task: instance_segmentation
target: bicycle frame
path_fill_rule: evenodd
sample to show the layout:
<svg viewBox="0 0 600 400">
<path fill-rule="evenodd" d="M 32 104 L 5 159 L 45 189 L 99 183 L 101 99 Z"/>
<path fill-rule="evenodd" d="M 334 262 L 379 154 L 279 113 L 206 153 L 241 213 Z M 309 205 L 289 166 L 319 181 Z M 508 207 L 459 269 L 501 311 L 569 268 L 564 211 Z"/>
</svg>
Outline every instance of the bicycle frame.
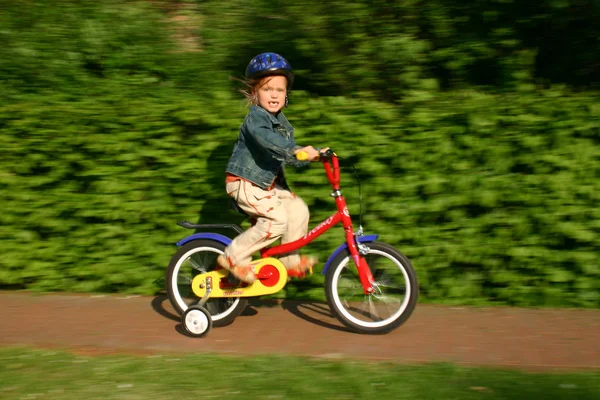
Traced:
<svg viewBox="0 0 600 400">
<path fill-rule="evenodd" d="M 295 241 L 266 248 L 261 250 L 261 256 L 264 258 L 282 254 L 297 250 L 307 245 L 334 226 L 341 222 L 345 232 L 346 241 L 351 257 L 356 265 L 361 283 L 365 294 L 370 294 L 375 291 L 373 277 L 368 264 L 365 259 L 360 253 L 356 242 L 349 211 L 345 200 L 341 192 L 340 185 L 340 180 L 339 161 L 337 155 L 333 154 L 330 156 L 322 156 L 321 160 L 324 166 L 327 177 L 333 189 L 332 195 L 335 199 L 336 204 L 338 211 L 318 225 L 301 238 Z"/>
</svg>

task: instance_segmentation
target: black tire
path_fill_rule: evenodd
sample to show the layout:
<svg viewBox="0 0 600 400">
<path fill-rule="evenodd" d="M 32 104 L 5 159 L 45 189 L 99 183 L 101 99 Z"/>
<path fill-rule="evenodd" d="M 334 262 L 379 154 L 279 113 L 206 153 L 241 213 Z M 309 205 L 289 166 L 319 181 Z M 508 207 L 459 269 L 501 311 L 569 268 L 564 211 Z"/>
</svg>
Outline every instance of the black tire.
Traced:
<svg viewBox="0 0 600 400">
<path fill-rule="evenodd" d="M 226 246 L 222 243 L 211 239 L 198 239 L 187 243 L 178 249 L 171 259 L 166 275 L 166 289 L 168 297 L 174 309 L 181 315 L 191 306 L 197 305 L 200 300 L 193 292 L 191 288 L 191 281 L 197 274 L 213 271 L 217 267 L 216 259 L 218 255 L 222 254 Z M 214 327 L 221 327 L 232 323 L 247 306 L 247 298 L 209 298 L 203 307 L 210 313 Z"/>
<path fill-rule="evenodd" d="M 355 332 L 369 334 L 381 334 L 389 332 L 403 324 L 410 316 L 416 306 L 418 298 L 418 284 L 416 274 L 408 258 L 388 244 L 376 242 L 366 243 L 370 251 L 365 256 L 377 285 L 375 294 L 365 295 L 359 279 L 357 269 L 348 251 L 341 252 L 330 264 L 326 275 L 325 284 L 326 297 L 330 308 L 339 321 Z"/>
</svg>

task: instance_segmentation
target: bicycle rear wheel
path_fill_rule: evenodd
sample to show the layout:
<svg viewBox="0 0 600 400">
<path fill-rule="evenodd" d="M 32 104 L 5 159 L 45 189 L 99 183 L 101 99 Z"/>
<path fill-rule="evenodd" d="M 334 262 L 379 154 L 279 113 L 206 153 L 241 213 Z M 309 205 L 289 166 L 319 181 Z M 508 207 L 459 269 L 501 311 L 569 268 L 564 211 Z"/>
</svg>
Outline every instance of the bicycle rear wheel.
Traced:
<svg viewBox="0 0 600 400">
<path fill-rule="evenodd" d="M 416 305 L 418 297 L 418 286 L 416 274 L 408 258 L 391 246 L 384 243 L 373 242 L 365 244 L 369 247 L 368 253 L 364 256 L 371 270 L 375 283 L 375 290 L 373 294 L 365 295 L 356 267 L 348 251 L 340 253 L 332 262 L 327 272 L 325 283 L 326 296 L 331 310 L 338 319 L 346 326 L 354 331 L 361 333 L 375 334 L 386 333 L 396 328 L 405 322 L 411 315 Z"/>
<path fill-rule="evenodd" d="M 170 261 L 166 276 L 166 289 L 168 297 L 174 309 L 181 315 L 191 306 L 197 305 L 200 300 L 192 291 L 191 284 L 194 277 L 199 274 L 213 271 L 217 266 L 216 259 L 224 250 L 226 246 L 220 242 L 208 239 L 199 239 L 190 242 L 179 248 Z M 214 327 L 229 325 L 245 308 L 247 304 L 247 298 L 209 298 L 203 307 L 210 313 Z"/>
</svg>

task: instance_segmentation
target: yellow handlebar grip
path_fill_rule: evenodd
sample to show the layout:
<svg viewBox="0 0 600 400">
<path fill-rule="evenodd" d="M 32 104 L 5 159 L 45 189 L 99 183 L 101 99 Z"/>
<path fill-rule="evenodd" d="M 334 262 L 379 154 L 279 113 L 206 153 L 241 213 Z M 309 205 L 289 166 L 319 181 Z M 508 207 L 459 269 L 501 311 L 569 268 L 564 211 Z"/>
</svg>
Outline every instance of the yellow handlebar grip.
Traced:
<svg viewBox="0 0 600 400">
<path fill-rule="evenodd" d="M 304 161 L 308 159 L 308 153 L 304 151 L 298 151 L 300 152 L 296 153 L 296 158 L 301 161 Z"/>
</svg>

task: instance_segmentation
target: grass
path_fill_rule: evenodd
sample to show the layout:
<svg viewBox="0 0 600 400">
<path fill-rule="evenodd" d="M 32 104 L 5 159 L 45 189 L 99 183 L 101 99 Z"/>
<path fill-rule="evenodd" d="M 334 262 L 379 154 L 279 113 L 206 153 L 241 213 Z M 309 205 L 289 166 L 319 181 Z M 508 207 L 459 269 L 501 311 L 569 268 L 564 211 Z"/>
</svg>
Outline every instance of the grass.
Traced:
<svg viewBox="0 0 600 400">
<path fill-rule="evenodd" d="M 0 348 L 0 399 L 118 399 L 122 400 L 182 398 L 214 399 L 223 398 L 258 399 L 453 399 L 600 399 L 600 372 L 558 373 L 528 373 L 511 370 L 468 368 L 445 364 L 407 366 L 385 363 L 368 363 L 332 361 L 273 356 L 263 357 L 227 357 L 199 354 L 183 356 L 165 355 L 143 356 L 82 356 L 60 351 L 41 350 L 24 348 Z"/>
</svg>

